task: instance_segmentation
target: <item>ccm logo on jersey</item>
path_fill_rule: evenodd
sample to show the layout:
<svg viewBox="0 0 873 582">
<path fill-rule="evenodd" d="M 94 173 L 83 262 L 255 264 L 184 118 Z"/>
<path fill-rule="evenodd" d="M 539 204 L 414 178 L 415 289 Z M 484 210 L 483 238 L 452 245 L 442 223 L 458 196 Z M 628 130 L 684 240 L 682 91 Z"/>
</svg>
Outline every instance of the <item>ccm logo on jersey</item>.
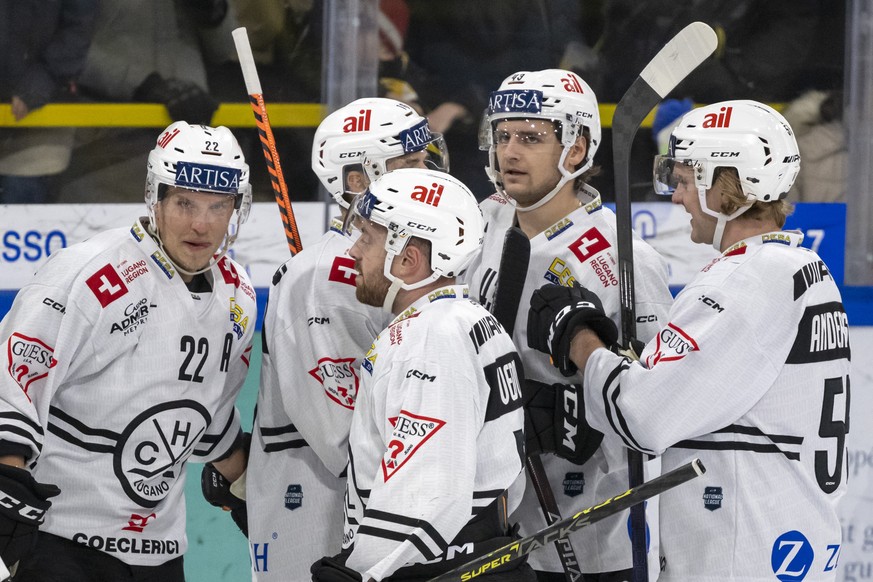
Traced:
<svg viewBox="0 0 873 582">
<path fill-rule="evenodd" d="M 651 368 L 660 362 L 680 360 L 693 351 L 698 351 L 699 347 L 695 340 L 678 327 L 669 322 L 666 327 L 660 331 L 656 338 L 656 346 L 653 354 L 647 357 L 645 362 L 647 367 Z"/>
<path fill-rule="evenodd" d="M 86 283 L 98 300 L 103 308 L 104 308 L 119 298 L 125 295 L 128 291 L 127 287 L 111 264 L 106 264 L 86 280 Z"/>
<path fill-rule="evenodd" d="M 392 476 L 437 432 L 446 424 L 443 420 L 416 415 L 401 409 L 399 416 L 388 419 L 394 428 L 381 464 L 384 482 Z"/>
<path fill-rule="evenodd" d="M 353 366 L 354 358 L 334 358 L 326 357 L 319 360 L 317 366 L 309 371 L 310 375 L 321 383 L 328 398 L 348 409 L 353 409 L 358 390 L 359 378 Z"/>
<path fill-rule="evenodd" d="M 329 281 L 347 284 L 355 287 L 357 272 L 354 266 L 354 258 L 343 256 L 338 256 L 334 258 L 328 277 Z"/>
<path fill-rule="evenodd" d="M 50 369 L 58 363 L 53 357 L 53 348 L 36 338 L 32 338 L 16 332 L 9 337 L 7 344 L 7 370 L 10 375 L 21 388 L 27 398 L 31 401 L 28 391 L 31 384 L 46 377 Z"/>
</svg>

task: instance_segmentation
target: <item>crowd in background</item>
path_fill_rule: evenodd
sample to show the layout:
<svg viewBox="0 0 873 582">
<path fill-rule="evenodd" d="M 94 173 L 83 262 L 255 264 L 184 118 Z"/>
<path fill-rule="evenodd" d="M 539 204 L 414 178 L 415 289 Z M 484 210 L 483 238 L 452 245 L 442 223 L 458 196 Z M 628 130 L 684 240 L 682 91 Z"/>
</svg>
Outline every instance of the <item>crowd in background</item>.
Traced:
<svg viewBox="0 0 873 582">
<path fill-rule="evenodd" d="M 723 98 L 751 99 L 780 104 L 798 134 L 805 170 L 795 186 L 795 200 L 842 201 L 845 148 L 841 121 L 845 3 L 820 0 L 695 0 L 679 3 L 662 0 L 502 0 L 498 2 L 442 1 L 438 8 L 425 0 L 380 0 L 379 94 L 407 102 L 428 117 L 433 130 L 444 132 L 451 156 L 451 171 L 481 199 L 491 194 L 477 137 L 489 91 L 511 72 L 559 67 L 575 71 L 589 83 L 601 103 L 616 103 L 645 64 L 669 38 L 690 22 L 701 20 L 714 27 L 720 40 L 716 53 L 668 97 L 651 128 L 642 128 L 633 146 L 631 177 L 633 199 L 650 199 L 650 159 L 658 147 L 657 136 L 688 108 Z M 208 124 L 221 102 L 246 102 L 246 93 L 229 31 L 239 26 L 248 28 L 265 94 L 270 103 L 322 103 L 321 63 L 325 3 L 311 0 L 137 0 L 119 4 L 102 0 L 58 0 L 47 5 L 0 0 L 0 101 L 11 104 L 16 120 L 51 102 L 136 102 L 165 104 L 172 119 Z M 144 156 L 153 138 L 153 128 L 1 128 L 0 133 L 0 203 L 81 202 L 134 202 L 142 199 Z M 314 128 L 274 128 L 285 173 L 294 184 L 293 200 L 320 200 L 319 184 L 308 168 Z M 591 181 L 610 201 L 612 186 L 611 156 L 601 156 L 602 173 Z M 260 145 L 255 128 L 236 132 L 248 157 L 255 159 Z M 271 200 L 269 177 L 266 171 L 253 173 L 255 200 Z M 601 149 L 611 152 L 611 134 L 605 127 Z"/>
</svg>

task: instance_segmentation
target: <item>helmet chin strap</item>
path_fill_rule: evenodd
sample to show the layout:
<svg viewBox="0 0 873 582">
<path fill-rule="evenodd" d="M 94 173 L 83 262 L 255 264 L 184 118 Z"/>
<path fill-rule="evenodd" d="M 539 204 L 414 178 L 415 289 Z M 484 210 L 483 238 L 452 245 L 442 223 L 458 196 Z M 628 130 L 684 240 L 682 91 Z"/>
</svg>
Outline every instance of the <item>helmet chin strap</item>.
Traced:
<svg viewBox="0 0 873 582">
<path fill-rule="evenodd" d="M 590 159 L 580 168 L 571 173 L 563 166 L 570 149 L 569 147 L 565 147 L 558 162 L 558 168 L 562 176 L 552 190 L 535 203 L 529 206 L 523 207 L 518 205 L 517 201 L 505 192 L 503 185 L 502 172 L 496 171 L 487 171 L 491 168 L 486 168 L 486 173 L 489 175 L 498 193 L 506 200 L 515 207 L 516 212 L 531 212 L 543 206 L 552 200 L 563 187 L 566 184 L 586 171 L 591 167 L 593 160 Z M 495 161 L 496 166 L 496 156 L 492 156 Z"/>
<path fill-rule="evenodd" d="M 407 284 L 401 279 L 390 273 L 394 258 L 399 255 L 387 253 L 383 271 L 384 276 L 389 279 L 391 283 L 386 293 L 382 308 L 393 315 L 393 305 L 397 295 L 401 289 L 406 290 L 414 290 L 425 286 L 439 279 L 442 275 L 436 272 L 432 272 L 430 276 L 415 283 Z"/>
<path fill-rule="evenodd" d="M 712 242 L 712 246 L 717 252 L 722 253 L 722 240 L 728 221 L 733 220 L 748 210 L 754 204 L 754 200 L 745 206 L 742 206 L 733 213 L 729 215 L 710 209 L 707 204 L 706 195 L 707 189 L 703 186 L 698 186 L 698 193 L 701 209 L 704 213 L 717 219 Z"/>
</svg>

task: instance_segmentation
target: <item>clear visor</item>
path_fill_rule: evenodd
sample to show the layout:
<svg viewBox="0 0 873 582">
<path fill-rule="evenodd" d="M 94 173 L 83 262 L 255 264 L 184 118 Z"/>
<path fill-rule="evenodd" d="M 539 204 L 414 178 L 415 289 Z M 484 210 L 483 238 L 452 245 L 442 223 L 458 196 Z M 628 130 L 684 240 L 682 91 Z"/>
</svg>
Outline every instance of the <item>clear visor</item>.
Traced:
<svg viewBox="0 0 873 582">
<path fill-rule="evenodd" d="M 161 198 L 159 203 L 163 213 L 166 218 L 190 221 L 198 221 L 210 224 L 228 224 L 233 216 L 235 210 L 240 210 L 240 215 L 248 213 L 248 208 L 241 208 L 244 196 L 231 194 L 208 192 L 174 188 L 167 190 Z"/>
<path fill-rule="evenodd" d="M 505 118 L 493 121 L 489 126 L 480 127 L 479 136 L 479 149 L 487 151 L 492 146 L 507 145 L 514 142 L 521 145 L 532 146 L 544 143 L 561 143 L 562 127 L 560 122 L 549 119 L 530 117 L 532 118 Z M 522 122 L 509 125 L 504 122 Z M 550 139 L 551 134 L 555 136 L 556 140 Z"/>
<path fill-rule="evenodd" d="M 653 184 L 655 193 L 664 196 L 671 196 L 680 185 L 695 187 L 695 175 L 701 167 L 701 160 L 679 159 L 666 155 L 657 155 L 654 160 L 653 171 Z"/>
</svg>

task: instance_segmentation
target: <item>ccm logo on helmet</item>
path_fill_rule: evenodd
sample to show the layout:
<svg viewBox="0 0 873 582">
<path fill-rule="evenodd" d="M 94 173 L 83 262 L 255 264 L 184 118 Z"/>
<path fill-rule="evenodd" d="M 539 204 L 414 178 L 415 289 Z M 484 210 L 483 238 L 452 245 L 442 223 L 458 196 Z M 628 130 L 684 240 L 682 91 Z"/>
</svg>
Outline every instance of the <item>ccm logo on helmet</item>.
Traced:
<svg viewBox="0 0 873 582">
<path fill-rule="evenodd" d="M 428 232 L 436 232 L 437 228 L 423 224 L 415 222 L 411 221 L 407 222 L 407 226 L 421 231 Z"/>
<path fill-rule="evenodd" d="M 430 188 L 423 186 L 416 186 L 413 191 L 410 197 L 414 200 L 437 207 L 444 189 L 443 185 L 438 185 L 437 183 L 433 183 Z"/>
<path fill-rule="evenodd" d="M 711 157 L 718 158 L 734 158 L 740 156 L 740 152 L 729 152 L 726 151 L 722 152 L 712 152 Z"/>
<path fill-rule="evenodd" d="M 364 150 L 359 152 L 345 152 L 340 154 L 339 157 L 341 159 L 348 158 L 352 158 L 356 159 L 365 154 Z"/>
</svg>

